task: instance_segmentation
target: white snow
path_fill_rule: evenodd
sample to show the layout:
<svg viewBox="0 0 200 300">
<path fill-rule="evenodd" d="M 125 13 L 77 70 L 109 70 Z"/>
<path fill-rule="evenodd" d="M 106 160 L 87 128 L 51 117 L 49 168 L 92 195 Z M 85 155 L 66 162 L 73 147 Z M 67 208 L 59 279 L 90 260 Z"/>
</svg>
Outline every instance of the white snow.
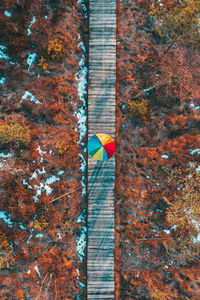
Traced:
<svg viewBox="0 0 200 300">
<path fill-rule="evenodd" d="M 8 17 L 12 17 L 12 13 L 6 10 L 4 11 L 4 15 Z"/>
<path fill-rule="evenodd" d="M 86 184 L 82 181 L 84 180 L 81 180 L 82 188 L 83 186 L 82 191 L 82 196 L 86 195 Z"/>
<path fill-rule="evenodd" d="M 65 171 L 61 170 L 57 173 L 57 175 L 61 175 L 65 173 L 63 172 Z"/>
<path fill-rule="evenodd" d="M 136 278 L 140 279 L 139 278 L 140 271 L 138 270 Z"/>
<path fill-rule="evenodd" d="M 35 60 L 37 55 L 36 53 L 28 53 L 27 63 L 29 67 L 28 66 L 28 71 L 30 71 L 30 68 L 32 64 Z"/>
<path fill-rule="evenodd" d="M 196 110 L 199 110 L 200 108 L 200 106 L 197 106 L 193 103 L 191 103 L 190 106 L 191 107 Z"/>
<path fill-rule="evenodd" d="M 51 194 L 53 190 L 50 186 L 52 184 L 56 182 L 56 181 L 60 181 L 60 178 L 55 176 L 55 175 L 50 176 L 50 177 L 43 179 L 43 182 L 39 182 L 39 185 L 37 184 L 32 185 L 32 186 L 27 183 L 26 179 L 22 179 L 23 184 L 27 186 L 28 188 L 36 191 L 35 195 L 33 197 L 35 203 L 38 202 L 38 197 L 42 195 L 40 194 L 44 191 L 46 192 L 46 196 L 47 195 Z M 30 182 L 31 181 L 37 179 L 39 175 L 42 175 L 47 173 L 44 166 L 43 165 L 42 170 L 41 170 L 37 168 L 34 171 L 31 177 L 29 177 Z M 43 162 L 43 155 L 48 152 L 42 150 L 40 146 L 38 146 L 36 150 L 38 151 L 41 157 L 40 162 Z M 34 160 L 33 162 L 35 162 Z"/>
<path fill-rule="evenodd" d="M 43 162 L 43 154 L 48 153 L 45 151 L 41 150 L 40 146 L 39 145 L 37 149 L 36 149 L 39 153 L 41 156 L 40 162 Z"/>
<path fill-rule="evenodd" d="M 36 98 L 31 92 L 27 91 L 26 90 L 20 101 L 20 103 L 24 101 L 22 100 L 24 100 L 28 97 L 30 97 L 29 100 L 30 102 L 34 102 L 36 104 L 41 104 L 41 102 L 37 99 Z"/>
<path fill-rule="evenodd" d="M 39 271 L 37 264 L 35 267 L 34 265 L 34 268 L 36 271 L 39 277 L 41 277 L 41 275 Z"/>
<path fill-rule="evenodd" d="M 178 225 L 173 225 L 171 228 L 175 230 L 176 230 L 177 226 Z"/>
<path fill-rule="evenodd" d="M 39 145 L 38 148 L 35 150 L 39 150 L 38 151 L 41 156 L 47 152 L 45 151 L 43 151 L 40 147 Z"/>
<path fill-rule="evenodd" d="M 85 4 L 85 1 L 83 0 L 79 0 L 76 2 L 81 3 L 84 13 L 84 17 L 86 18 L 87 16 L 87 8 Z"/>
<path fill-rule="evenodd" d="M 36 234 L 36 236 L 37 238 L 45 236 L 42 234 Z"/>
<path fill-rule="evenodd" d="M 87 116 L 85 114 L 85 109 L 81 108 L 80 109 L 78 113 L 76 113 L 76 115 L 78 119 L 78 123 L 77 121 L 79 127 L 80 133 L 80 135 L 79 144 L 81 139 L 82 141 L 82 139 L 86 134 L 87 128 L 85 124 L 86 124 Z"/>
<path fill-rule="evenodd" d="M 60 178 L 59 178 L 54 175 L 46 179 L 46 184 L 48 185 L 53 183 L 57 181 L 60 181 Z"/>
<path fill-rule="evenodd" d="M 83 283 L 79 281 L 79 285 L 81 285 L 83 287 L 87 286 Z"/>
<path fill-rule="evenodd" d="M 21 221 L 20 223 L 19 221 L 20 228 L 24 230 L 27 230 L 26 226 L 25 228 L 24 226 Z"/>
<path fill-rule="evenodd" d="M 85 55 L 86 54 L 83 54 L 81 59 L 79 62 L 80 69 L 75 75 L 75 77 L 78 82 L 78 95 L 80 100 L 82 100 L 83 104 L 81 108 L 80 107 L 79 112 L 75 113 L 78 119 L 78 125 L 80 133 L 79 143 L 80 143 L 82 139 L 86 134 L 87 130 L 86 123 L 87 119 L 86 112 L 86 101 L 85 96 L 87 93 L 86 87 L 87 85 L 87 77 L 88 69 L 86 65 L 85 64 Z M 83 42 L 81 40 L 78 44 L 83 50 L 84 53 L 86 52 L 86 49 Z M 77 37 L 80 38 L 80 35 Z"/>
<path fill-rule="evenodd" d="M 82 154 L 79 154 L 80 158 L 81 156 L 82 162 L 81 167 L 79 169 L 83 172 L 85 172 L 86 168 L 86 160 Z"/>
<path fill-rule="evenodd" d="M 39 169 L 36 169 L 40 175 L 45 174 L 47 173 L 44 167 L 43 167 L 41 172 Z"/>
<path fill-rule="evenodd" d="M 165 159 L 168 159 L 168 155 L 164 154 L 161 156 L 161 157 Z"/>
<path fill-rule="evenodd" d="M 170 234 L 170 230 L 165 229 L 163 230 L 168 236 Z"/>
<path fill-rule="evenodd" d="M 76 221 L 78 223 L 86 221 L 85 220 L 86 211 L 84 209 L 78 217 Z"/>
<path fill-rule="evenodd" d="M 6 154 L 2 152 L 0 153 L 0 157 L 7 158 L 8 157 L 12 157 L 12 154 L 9 152 Z"/>
<path fill-rule="evenodd" d="M 2 51 L 5 50 L 7 47 L 3 45 L 0 45 L 0 59 L 10 60 L 9 59 L 11 58 Z"/>
<path fill-rule="evenodd" d="M 194 153 L 200 154 L 200 149 L 194 149 L 190 151 L 190 153 L 191 155 L 196 154 Z"/>
<path fill-rule="evenodd" d="M 42 191 L 45 191 L 47 196 L 48 195 L 51 194 L 53 190 L 49 185 L 52 184 L 57 181 L 60 181 L 60 178 L 57 177 L 53 175 L 53 176 L 50 177 L 44 180 L 44 182 L 40 182 L 40 185 L 34 185 L 33 188 L 34 189 L 36 190 L 36 194 L 33 196 L 34 200 L 34 202 L 38 202 L 38 197 L 41 196 Z"/>
<path fill-rule="evenodd" d="M 78 83 L 78 90 L 77 90 L 79 98 L 82 102 L 82 106 L 77 113 L 75 113 L 78 119 L 77 123 L 79 128 L 79 139 L 78 144 L 84 145 L 85 143 L 81 140 L 86 136 L 87 130 L 87 124 L 86 105 L 86 101 L 85 97 L 87 93 L 87 88 L 86 90 L 87 82 L 87 77 L 88 69 L 85 63 L 86 57 L 86 48 L 82 40 L 77 44 L 82 48 L 83 52 L 82 56 L 79 62 L 80 70 L 76 73 L 75 77 Z M 86 222 L 86 210 L 84 209 L 77 218 L 76 223 L 82 222 L 83 224 L 81 228 L 81 232 L 79 236 L 76 240 L 76 248 L 80 263 L 82 262 L 85 255 L 84 251 L 86 247 L 86 237 L 87 227 L 85 226 Z M 86 160 L 82 154 L 79 154 L 81 161 L 81 165 L 79 169 L 84 173 L 86 169 Z M 85 176 L 83 175 L 81 179 L 82 189 L 82 197 L 86 194 Z M 85 19 L 87 16 L 87 8 L 84 0 L 79 0 L 76 2 L 81 3 L 84 13 Z M 78 269 L 77 270 L 78 279 L 80 287 L 85 287 L 85 284 L 79 280 L 80 273 Z M 87 151 L 87 147 L 85 145 L 84 150 L 85 153 Z M 80 35 L 78 37 L 80 40 Z"/>
<path fill-rule="evenodd" d="M 198 172 L 199 174 L 200 170 L 200 165 L 196 168 L 196 172 Z"/>
<path fill-rule="evenodd" d="M 55 234 L 57 235 L 59 239 L 62 239 L 62 237 L 60 233 Z"/>
<path fill-rule="evenodd" d="M 0 218 L 4 220 L 4 222 L 8 224 L 9 227 L 12 227 L 13 222 L 11 220 L 11 212 L 7 217 L 6 215 L 6 211 L 0 211 Z"/>
<path fill-rule="evenodd" d="M 30 180 L 36 179 L 37 177 L 37 171 L 36 173 L 37 168 L 29 179 Z"/>
<path fill-rule="evenodd" d="M 6 78 L 2 76 L 0 79 L 0 84 L 2 85 L 6 82 Z"/>
<path fill-rule="evenodd" d="M 32 25 L 36 22 L 36 19 L 34 15 L 31 20 L 31 22 L 27 30 L 27 36 L 30 36 L 32 32 L 31 29 Z"/>
<path fill-rule="evenodd" d="M 28 187 L 28 189 L 33 189 L 31 185 L 29 185 L 25 179 L 22 179 L 23 186 L 24 185 Z"/>
<path fill-rule="evenodd" d="M 79 60 L 79 65 L 81 69 L 76 73 L 76 79 L 78 82 L 78 94 L 80 99 L 84 101 L 84 96 L 87 92 L 85 88 L 85 86 L 87 83 L 87 77 L 88 69 L 86 65 L 85 64 L 85 56 L 83 53 L 83 55 L 80 61 Z M 80 46 L 80 43 L 79 44 Z"/>
<path fill-rule="evenodd" d="M 76 248 L 79 258 L 80 262 L 82 262 L 85 255 L 84 250 L 86 247 L 86 236 L 87 228 L 86 226 L 82 226 L 81 233 L 79 237 L 77 238 L 76 243 L 77 244 Z"/>
</svg>

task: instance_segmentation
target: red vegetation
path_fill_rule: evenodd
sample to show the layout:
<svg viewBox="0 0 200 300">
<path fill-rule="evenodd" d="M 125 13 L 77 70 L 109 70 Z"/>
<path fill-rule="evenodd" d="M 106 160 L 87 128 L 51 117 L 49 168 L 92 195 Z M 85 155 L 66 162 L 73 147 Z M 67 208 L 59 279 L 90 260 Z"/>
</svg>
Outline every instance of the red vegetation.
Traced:
<svg viewBox="0 0 200 300">
<path fill-rule="evenodd" d="M 2 51 L 11 59 L 0 59 L 2 74 L 7 80 L 1 87 L 1 115 L 0 126 L 8 124 L 19 124 L 20 128 L 28 128 L 29 138 L 20 143 L 16 132 L 10 143 L 0 143 L 1 150 L 6 156 L 9 152 L 12 156 L 6 158 L 0 157 L 1 169 L 1 194 L 0 211 L 4 211 L 12 225 L 7 225 L 1 217 L 0 222 L 0 229 L 3 234 L 0 242 L 3 250 L 0 259 L 3 257 L 5 263 L 1 265 L 0 285 L 0 299 L 46 299 L 50 300 L 69 299 L 80 296 L 84 297 L 85 291 L 80 285 L 78 281 L 85 282 L 85 267 L 79 265 L 79 260 L 76 250 L 76 240 L 80 233 L 82 223 L 75 223 L 85 205 L 84 200 L 81 195 L 80 183 L 81 173 L 79 169 L 80 163 L 79 153 L 83 150 L 78 144 L 78 134 L 77 117 L 74 115 L 80 104 L 77 92 L 77 82 L 74 76 L 80 67 L 79 63 L 82 53 L 81 47 L 78 46 L 80 31 L 83 39 L 86 31 L 86 22 L 83 17 L 83 12 L 80 4 L 73 0 L 61 1 L 41 1 L 37 0 L 25 1 L 15 1 L 3 0 L 1 4 L 1 11 L 9 11 L 13 16 L 1 15 L 1 43 L 7 48 Z M 45 69 L 39 64 L 42 56 L 47 64 Z M 54 201 L 52 200 L 70 191 L 74 192 Z M 35 58 L 31 64 L 27 61 L 35 52 Z M 78 277 L 77 268 L 82 268 L 81 274 L 82 278 Z M 51 175 L 55 180 L 50 183 Z M 7 251 L 9 243 L 11 252 Z M 58 175 L 58 171 L 65 171 Z"/>
<path fill-rule="evenodd" d="M 176 167 L 185 168 L 189 162 L 198 162 L 198 154 L 191 155 L 190 150 L 200 148 L 199 125 L 200 120 L 199 111 L 194 107 L 199 106 L 199 77 L 198 50 L 183 47 L 180 39 L 166 52 L 168 45 L 161 43 L 154 34 L 152 21 L 148 14 L 149 10 L 148 1 L 142 0 L 138 1 L 118 1 L 117 8 L 118 19 L 117 28 L 117 96 L 116 153 L 116 232 L 115 257 L 116 299 L 198 299 L 200 293 L 199 282 L 200 278 L 198 270 L 200 260 L 196 257 L 190 261 L 186 258 L 182 261 L 172 256 L 167 247 L 168 240 L 175 239 L 175 231 L 166 221 L 166 211 L 170 202 L 174 200 L 174 194 L 177 190 L 176 181 L 168 185 L 168 172 Z M 148 114 L 142 107 L 136 111 L 136 107 L 144 98 L 148 100 Z M 130 111 L 127 105 L 137 100 Z M 184 234 L 176 232 L 176 237 Z"/>
</svg>

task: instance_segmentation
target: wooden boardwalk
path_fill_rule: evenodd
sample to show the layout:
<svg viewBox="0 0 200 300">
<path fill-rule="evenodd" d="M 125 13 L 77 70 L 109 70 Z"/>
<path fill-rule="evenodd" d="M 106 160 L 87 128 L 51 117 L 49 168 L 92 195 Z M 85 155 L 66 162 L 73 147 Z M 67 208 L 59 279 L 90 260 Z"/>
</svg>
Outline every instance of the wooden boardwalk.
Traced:
<svg viewBox="0 0 200 300">
<path fill-rule="evenodd" d="M 115 158 L 114 156 L 108 161 L 103 162 L 97 161 L 89 156 L 88 159 L 88 234 L 87 257 L 87 299 L 114 299 L 114 197 L 115 175 Z M 116 0 L 89 0 L 89 61 L 88 96 L 88 139 L 93 135 L 97 133 L 106 133 L 115 139 L 115 92 L 116 70 Z"/>
</svg>

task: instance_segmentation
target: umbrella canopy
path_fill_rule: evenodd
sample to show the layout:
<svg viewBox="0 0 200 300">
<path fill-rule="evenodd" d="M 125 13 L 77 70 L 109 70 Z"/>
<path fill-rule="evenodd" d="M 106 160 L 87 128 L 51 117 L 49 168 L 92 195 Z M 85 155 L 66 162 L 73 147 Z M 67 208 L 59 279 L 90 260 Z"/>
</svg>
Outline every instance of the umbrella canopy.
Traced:
<svg viewBox="0 0 200 300">
<path fill-rule="evenodd" d="M 99 133 L 94 135 L 89 139 L 88 144 L 88 151 L 91 156 L 97 160 L 101 160 L 102 161 L 107 160 L 112 157 L 115 151 L 115 142 L 113 139 L 113 138 L 106 134 L 102 133 Z"/>
</svg>

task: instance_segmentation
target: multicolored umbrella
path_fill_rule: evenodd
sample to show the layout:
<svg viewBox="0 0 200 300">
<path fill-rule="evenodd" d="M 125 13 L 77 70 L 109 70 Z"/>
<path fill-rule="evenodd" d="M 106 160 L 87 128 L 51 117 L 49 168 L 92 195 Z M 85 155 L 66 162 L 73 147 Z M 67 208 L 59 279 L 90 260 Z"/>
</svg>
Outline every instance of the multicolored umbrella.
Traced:
<svg viewBox="0 0 200 300">
<path fill-rule="evenodd" d="M 115 142 L 113 139 L 113 138 L 106 134 L 102 133 L 99 133 L 94 135 L 89 139 L 88 144 L 88 151 L 91 156 L 97 160 L 101 160 L 102 161 L 107 160 L 112 157 L 115 151 Z"/>
</svg>

